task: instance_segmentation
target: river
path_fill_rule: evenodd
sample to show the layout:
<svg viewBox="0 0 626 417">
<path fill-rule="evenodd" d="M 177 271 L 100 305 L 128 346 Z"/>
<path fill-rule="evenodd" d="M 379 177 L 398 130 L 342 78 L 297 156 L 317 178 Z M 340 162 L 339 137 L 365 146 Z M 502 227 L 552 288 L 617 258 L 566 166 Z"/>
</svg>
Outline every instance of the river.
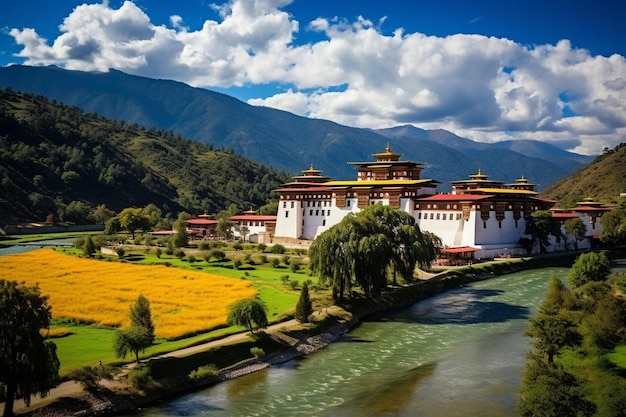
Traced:
<svg viewBox="0 0 626 417">
<path fill-rule="evenodd" d="M 443 293 L 405 308 L 370 317 L 338 341 L 328 347 L 308 356 L 173 399 L 158 406 L 146 409 L 134 415 L 163 417 L 178 416 L 437 416 L 513 416 L 529 343 L 523 334 L 528 322 L 543 299 L 550 278 L 554 275 L 566 277 L 567 268 L 544 268 L 497 277 Z"/>
</svg>

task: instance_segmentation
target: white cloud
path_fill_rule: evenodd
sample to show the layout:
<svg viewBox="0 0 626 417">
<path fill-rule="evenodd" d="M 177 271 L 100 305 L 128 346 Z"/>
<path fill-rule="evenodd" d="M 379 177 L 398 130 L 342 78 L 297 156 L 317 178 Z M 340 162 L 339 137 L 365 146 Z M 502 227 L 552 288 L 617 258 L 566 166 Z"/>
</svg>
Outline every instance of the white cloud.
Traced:
<svg viewBox="0 0 626 417">
<path fill-rule="evenodd" d="M 370 21 L 362 17 L 353 22 L 319 18 L 311 22 L 300 22 L 281 9 L 292 0 L 232 0 L 215 8 L 219 13 L 221 21 L 206 20 L 200 29 L 193 31 L 184 26 L 184 16 L 170 16 L 170 27 L 154 25 L 147 14 L 129 0 L 116 10 L 105 3 L 77 6 L 59 26 L 62 33 L 51 44 L 33 29 L 13 29 L 9 32 L 23 49 L 19 54 L 30 65 L 56 64 L 72 69 L 105 71 L 114 68 L 134 74 L 179 80 L 195 86 L 222 87 L 275 83 L 282 84 L 286 92 L 250 100 L 251 104 L 275 107 L 311 117 L 328 119 L 351 126 L 378 128 L 410 123 L 423 128 L 444 128 L 475 140 L 492 141 L 514 138 L 527 138 L 566 143 L 581 143 L 576 149 L 596 153 L 606 146 L 613 147 L 622 140 L 626 124 L 626 59 L 618 54 L 608 57 L 590 55 L 588 51 L 574 48 L 566 39 L 554 45 L 523 46 L 510 40 L 476 35 L 456 35 L 443 38 L 398 30 L 386 36 Z M 302 27 L 315 32 L 324 40 L 302 45 L 294 44 L 294 36 Z"/>
</svg>

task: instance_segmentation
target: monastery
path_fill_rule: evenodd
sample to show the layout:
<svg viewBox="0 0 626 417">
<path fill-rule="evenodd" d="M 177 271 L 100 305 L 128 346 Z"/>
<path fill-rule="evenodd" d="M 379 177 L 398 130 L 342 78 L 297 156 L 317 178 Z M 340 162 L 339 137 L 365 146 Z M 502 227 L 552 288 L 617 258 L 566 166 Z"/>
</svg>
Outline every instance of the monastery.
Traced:
<svg viewBox="0 0 626 417">
<path fill-rule="evenodd" d="M 592 238 L 600 234 L 598 218 L 611 208 L 589 200 L 580 203 L 578 208 L 566 211 L 553 209 L 555 201 L 539 198 L 535 186 L 522 176 L 513 183 L 505 183 L 492 180 L 480 171 L 465 180 L 452 181 L 452 193 L 438 193 L 436 188 L 440 181 L 421 178 L 423 164 L 401 159 L 402 154 L 394 153 L 388 145 L 383 152 L 374 154 L 375 161 L 363 162 L 348 162 L 358 171 L 356 180 L 337 181 L 325 176 L 312 166 L 275 191 L 280 197 L 275 227 L 272 223 L 271 241 L 285 243 L 306 243 L 339 222 L 349 213 L 354 213 L 371 204 L 385 204 L 404 211 L 412 215 L 422 230 L 431 232 L 441 238 L 444 248 L 442 254 L 477 259 L 528 254 L 518 241 L 524 236 L 527 217 L 537 210 L 553 210 L 553 219 L 562 223 L 569 218 L 576 216 L 583 218 L 589 237 L 583 241 L 576 242 L 579 248 L 590 247 Z M 566 243 L 562 238 L 553 237 L 548 251 L 564 250 Z"/>
</svg>

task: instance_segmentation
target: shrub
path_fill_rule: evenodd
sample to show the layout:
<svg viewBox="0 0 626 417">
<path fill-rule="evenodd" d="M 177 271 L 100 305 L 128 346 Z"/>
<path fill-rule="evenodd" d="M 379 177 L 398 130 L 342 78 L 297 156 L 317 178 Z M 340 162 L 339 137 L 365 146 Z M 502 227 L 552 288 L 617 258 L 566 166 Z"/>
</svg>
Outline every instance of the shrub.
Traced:
<svg viewBox="0 0 626 417">
<path fill-rule="evenodd" d="M 193 263 L 197 260 L 196 259 L 194 255 L 189 255 L 188 259 L 189 263 Z"/>
<path fill-rule="evenodd" d="M 264 252 L 267 247 L 268 246 L 262 243 L 261 243 L 257 245 L 259 252 Z"/>
<path fill-rule="evenodd" d="M 300 270 L 300 268 L 301 264 L 299 260 L 295 259 L 292 259 L 289 264 L 289 265 L 291 272 L 295 273 Z"/>
<path fill-rule="evenodd" d="M 195 370 L 191 372 L 188 376 L 189 379 L 196 382 L 202 382 L 214 379 L 219 375 L 219 372 L 215 365 L 207 365 L 201 366 Z"/>
<path fill-rule="evenodd" d="M 139 366 L 134 368 L 129 372 L 128 377 L 129 382 L 134 389 L 144 390 L 148 390 L 157 386 L 150 374 L 150 369 L 145 366 Z"/>
<path fill-rule="evenodd" d="M 284 274 L 286 275 L 281 275 L 280 279 L 282 280 L 280 281 L 286 284 L 289 280 L 289 275 L 288 275 Z"/>
<path fill-rule="evenodd" d="M 298 280 L 291 280 L 293 281 L 289 281 L 290 285 L 293 290 L 296 290 L 298 288 L 299 284 Z"/>
<path fill-rule="evenodd" d="M 281 261 L 277 258 L 272 258 L 270 262 L 273 268 L 277 268 L 279 266 L 280 262 Z"/>
<path fill-rule="evenodd" d="M 68 374 L 68 378 L 76 381 L 84 388 L 90 391 L 95 390 L 99 387 L 100 381 L 103 379 L 112 379 L 113 375 L 113 368 L 110 366 L 86 366 L 86 367 L 75 369 Z"/>
<path fill-rule="evenodd" d="M 162 254 L 162 250 L 159 248 L 158 247 L 155 251 L 155 256 L 156 254 L 157 258 L 160 258 Z"/>
<path fill-rule="evenodd" d="M 264 350 L 262 348 L 258 347 L 253 347 L 251 348 L 250 349 L 250 353 L 257 358 L 264 357 L 266 354 Z"/>
<path fill-rule="evenodd" d="M 121 258 L 124 257 L 125 253 L 125 249 L 122 247 L 118 247 L 116 250 L 116 252 L 117 256 Z"/>
<path fill-rule="evenodd" d="M 243 265 L 243 261 L 242 263 L 241 259 L 237 259 L 233 261 L 233 268 L 237 270 Z"/>
<path fill-rule="evenodd" d="M 289 265 L 290 260 L 290 256 L 286 255 L 281 257 L 281 260 L 285 265 Z"/>
<path fill-rule="evenodd" d="M 268 257 L 265 255 L 261 255 L 259 258 L 260 263 L 264 264 L 268 263 Z"/>
<path fill-rule="evenodd" d="M 271 253 L 278 254 L 283 254 L 286 252 L 286 248 L 283 245 L 279 244 L 274 244 L 271 248 Z"/>
</svg>

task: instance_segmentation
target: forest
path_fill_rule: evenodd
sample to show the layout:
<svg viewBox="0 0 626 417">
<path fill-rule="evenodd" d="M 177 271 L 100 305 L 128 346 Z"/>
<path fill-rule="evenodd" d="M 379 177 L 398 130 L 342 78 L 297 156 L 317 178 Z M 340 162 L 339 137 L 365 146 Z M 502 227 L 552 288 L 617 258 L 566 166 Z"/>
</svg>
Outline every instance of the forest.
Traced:
<svg viewBox="0 0 626 417">
<path fill-rule="evenodd" d="M 183 210 L 192 214 L 215 213 L 235 204 L 240 210 L 256 209 L 272 200 L 272 190 L 288 180 L 289 175 L 246 159 L 236 154 L 230 149 L 218 149 L 186 139 L 170 132 L 109 120 L 93 113 L 87 114 L 78 108 L 59 104 L 42 96 L 20 93 L 8 89 L 0 91 L 0 217 L 5 224 L 23 222 L 44 221 L 51 213 L 56 221 L 68 224 L 81 224 L 93 222 L 86 215 L 102 204 L 116 213 L 124 208 L 154 204 L 164 213 L 174 217 Z"/>
</svg>

